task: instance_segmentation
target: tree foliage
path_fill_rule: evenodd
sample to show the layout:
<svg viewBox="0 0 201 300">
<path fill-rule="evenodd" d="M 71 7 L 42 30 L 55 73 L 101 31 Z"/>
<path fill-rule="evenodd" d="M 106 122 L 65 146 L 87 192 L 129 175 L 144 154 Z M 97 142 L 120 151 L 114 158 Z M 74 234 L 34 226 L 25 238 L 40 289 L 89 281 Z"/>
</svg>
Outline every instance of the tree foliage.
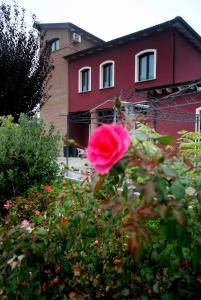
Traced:
<svg viewBox="0 0 201 300">
<path fill-rule="evenodd" d="M 20 113 L 25 113 L 29 116 L 32 116 L 35 112 L 36 108 L 41 108 L 48 98 L 48 83 L 51 75 L 51 71 L 53 67 L 50 62 L 50 56 L 47 43 L 45 43 L 44 36 L 40 36 L 40 33 L 33 27 L 36 23 L 36 19 L 35 15 L 32 15 L 32 27 L 28 30 L 26 26 L 25 17 L 25 9 L 19 9 L 17 4 L 14 2 L 13 6 L 12 6 L 3 2 L 0 5 L 0 115 L 12 115 L 16 121 L 19 117 Z"/>
</svg>

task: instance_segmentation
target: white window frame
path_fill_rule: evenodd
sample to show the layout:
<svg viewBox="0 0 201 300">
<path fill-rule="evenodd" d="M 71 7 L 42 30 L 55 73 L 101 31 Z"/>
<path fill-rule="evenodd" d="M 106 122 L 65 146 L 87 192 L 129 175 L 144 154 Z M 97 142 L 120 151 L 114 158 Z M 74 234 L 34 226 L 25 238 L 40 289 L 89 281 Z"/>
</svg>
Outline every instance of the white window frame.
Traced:
<svg viewBox="0 0 201 300">
<path fill-rule="evenodd" d="M 83 93 L 90 92 L 91 90 L 91 67 L 89 66 L 86 66 L 82 67 L 82 68 L 78 70 L 78 93 Z M 82 88 L 82 72 L 85 70 L 89 70 L 89 84 L 88 89 L 87 91 L 83 91 Z"/>
<path fill-rule="evenodd" d="M 99 89 L 105 89 L 109 88 L 114 87 L 115 77 L 115 62 L 112 60 L 107 60 L 103 62 L 99 65 Z M 108 87 L 103 87 L 103 69 L 104 65 L 108 64 L 110 63 L 112 64 L 113 74 L 112 81 L 112 85 Z"/>
<path fill-rule="evenodd" d="M 197 107 L 199 108 L 196 108 L 196 112 L 195 125 L 195 132 L 201 132 L 200 129 L 201 125 L 200 127 L 201 121 L 201 107 Z M 199 124 L 198 122 L 197 118 L 198 120 L 198 118 L 198 114 L 199 116 Z"/>
<path fill-rule="evenodd" d="M 156 78 L 156 73 L 157 57 L 157 50 L 155 49 L 147 49 L 142 51 L 141 51 L 136 54 L 135 57 L 135 80 L 136 84 L 138 82 L 142 82 L 146 81 L 155 80 Z M 153 52 L 154 56 L 154 78 L 150 79 L 143 80 L 139 80 L 139 57 L 144 54 L 148 53 L 152 52 Z"/>
<path fill-rule="evenodd" d="M 59 38 L 55 38 L 51 40 L 50 41 L 50 53 L 53 53 L 59 50 L 60 48 L 60 39 Z M 55 48 L 52 52 L 52 45 L 55 44 Z"/>
</svg>

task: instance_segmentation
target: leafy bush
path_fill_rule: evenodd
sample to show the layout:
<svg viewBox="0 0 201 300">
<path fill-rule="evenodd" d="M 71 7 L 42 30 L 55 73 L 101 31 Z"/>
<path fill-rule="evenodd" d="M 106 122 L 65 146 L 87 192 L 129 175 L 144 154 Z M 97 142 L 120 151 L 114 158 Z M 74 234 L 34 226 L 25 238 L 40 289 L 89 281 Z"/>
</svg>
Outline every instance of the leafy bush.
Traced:
<svg viewBox="0 0 201 300">
<path fill-rule="evenodd" d="M 13 203 L 10 209 L 10 213 L 5 220 L 4 226 L 0 228 L 0 235 L 3 242 L 0 247 L 1 256 L 0 261 L 0 293 L 10 299 L 30 299 L 34 296 L 38 299 L 77 299 L 101 299 L 105 296 L 111 297 L 114 293 L 119 300 L 129 291 L 123 286 L 131 285 L 132 272 L 130 268 L 132 258 L 127 251 L 126 236 L 121 236 L 119 229 L 121 220 L 119 217 L 111 218 L 111 214 L 107 211 L 103 213 L 99 202 L 94 200 L 91 195 L 86 193 L 86 189 L 79 184 L 64 181 L 60 183 L 54 182 L 50 192 L 46 191 L 42 186 L 40 190 L 34 189 L 30 190 L 28 198 L 18 197 Z M 140 289 L 136 286 L 131 289 Z M 30 224 L 25 220 L 29 219 Z"/>
<path fill-rule="evenodd" d="M 201 160 L 201 133 L 199 132 L 194 132 L 182 131 L 181 130 L 179 139 L 178 139 L 181 152 L 181 154 L 188 158 L 190 160 L 195 164 L 200 164 Z"/>
<path fill-rule="evenodd" d="M 42 185 L 39 190 L 33 187 L 30 191 L 27 198 L 17 197 L 11 206 L 9 214 L 6 218 L 4 225 L 0 229 L 1 242 L 0 247 L 0 293 L 7 299 L 30 299 L 34 296 L 39 299 L 80 299 L 181 299 L 181 294 L 186 295 L 186 299 L 198 299 L 200 294 L 200 261 L 199 257 L 200 229 L 198 215 L 199 206 L 195 204 L 192 211 L 193 218 L 189 220 L 188 231 L 184 227 L 183 231 L 189 234 L 180 246 L 181 237 L 178 241 L 175 237 L 181 229 L 174 221 L 177 231 L 169 229 L 167 241 L 164 223 L 158 217 L 146 223 L 146 228 L 152 237 L 150 241 L 144 241 L 145 247 L 141 259 L 134 254 L 130 254 L 127 247 L 128 235 L 127 231 L 121 229 L 127 215 L 126 211 L 117 213 L 115 206 L 109 210 L 105 210 L 99 199 L 94 201 L 88 185 L 82 186 L 76 183 L 61 181 L 63 182 L 53 182 L 50 192 L 46 191 Z M 194 238 L 190 242 L 189 237 Z"/>
<path fill-rule="evenodd" d="M 1 118 L 0 135 L 0 201 L 1 209 L 5 200 L 24 192 L 31 186 L 37 183 L 48 182 L 58 174 L 58 166 L 56 161 L 58 154 L 59 138 L 58 134 L 55 134 L 53 128 L 50 128 L 48 132 L 45 131 L 43 123 L 35 119 L 29 120 L 25 115 L 21 115 L 18 125 L 12 122 L 12 117 Z"/>
<path fill-rule="evenodd" d="M 200 237 L 201 231 L 199 224 L 201 220 L 201 211 L 200 206 L 201 202 L 200 169 L 192 163 L 192 158 L 188 161 L 185 155 L 172 146 L 173 138 L 166 136 L 152 136 L 153 143 L 142 127 L 140 130 L 136 130 L 132 136 L 132 145 L 124 157 L 110 170 L 109 174 L 100 176 L 95 186 L 95 196 L 102 201 L 102 207 L 112 210 L 113 214 L 124 213 L 122 229 L 128 233 L 128 250 L 137 259 L 141 259 L 144 268 L 140 272 L 144 283 L 148 283 L 148 288 L 152 290 L 146 296 L 157 297 L 164 299 L 179 299 L 183 296 L 189 299 L 198 299 L 201 295 L 201 288 L 200 284 L 201 278 L 201 241 Z M 155 228 L 155 235 L 149 231 Z M 104 157 L 108 154 L 104 147 Z M 137 263 L 139 268 L 141 263 Z"/>
<path fill-rule="evenodd" d="M 51 185 L 32 188 L 29 192 L 27 197 L 17 197 L 8 210 L 8 214 L 4 220 L 4 224 L 0 228 L 0 293 L 3 299 L 61 299 L 161 299 L 165 300 L 180 299 L 201 299 L 201 229 L 200 225 L 201 217 L 201 178 L 199 172 L 195 171 L 194 166 L 175 149 L 169 145 L 172 141 L 171 137 L 151 136 L 155 143 L 150 142 L 148 134 L 139 128 L 131 137 L 132 142 L 129 149 L 122 159 L 112 167 L 109 173 L 101 176 L 95 175 L 91 182 L 77 183 L 63 180 L 53 181 Z"/>
</svg>

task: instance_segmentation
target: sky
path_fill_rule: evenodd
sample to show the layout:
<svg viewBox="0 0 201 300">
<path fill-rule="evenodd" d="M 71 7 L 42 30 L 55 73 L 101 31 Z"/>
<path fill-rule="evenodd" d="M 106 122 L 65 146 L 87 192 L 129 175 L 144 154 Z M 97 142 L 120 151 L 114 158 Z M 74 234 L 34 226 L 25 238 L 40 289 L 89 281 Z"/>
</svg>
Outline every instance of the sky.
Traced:
<svg viewBox="0 0 201 300">
<path fill-rule="evenodd" d="M 179 16 L 183 17 L 190 26 L 201 35 L 201 0 L 117 0 L 16 0 L 18 5 L 26 9 L 28 15 L 32 13 L 36 14 L 38 20 L 42 23 L 49 23 L 70 22 L 106 41 L 128 34 L 132 33 L 145 28 L 161 23 Z M 10 4 L 13 0 L 0 0 Z"/>
</svg>

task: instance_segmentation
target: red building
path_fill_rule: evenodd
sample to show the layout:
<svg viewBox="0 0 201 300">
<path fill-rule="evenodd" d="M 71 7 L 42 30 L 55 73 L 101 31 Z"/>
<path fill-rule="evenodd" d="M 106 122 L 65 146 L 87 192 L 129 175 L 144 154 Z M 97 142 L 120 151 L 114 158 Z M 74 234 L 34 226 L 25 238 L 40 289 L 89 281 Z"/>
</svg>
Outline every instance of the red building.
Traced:
<svg viewBox="0 0 201 300">
<path fill-rule="evenodd" d="M 138 111 L 149 113 L 152 119 L 152 124 L 158 132 L 176 135 L 180 129 L 195 131 L 196 114 L 200 115 L 201 99 L 201 38 L 180 16 L 172 20 L 163 23 L 98 45 L 72 54 L 65 57 L 68 61 L 69 67 L 69 127 L 70 137 L 76 139 L 81 144 L 86 146 L 91 132 L 98 123 L 112 121 L 114 112 L 113 108 L 115 96 L 119 96 L 126 103 L 124 107 L 128 114 Z M 196 128 L 200 131 L 200 119 L 198 118 Z"/>
</svg>

